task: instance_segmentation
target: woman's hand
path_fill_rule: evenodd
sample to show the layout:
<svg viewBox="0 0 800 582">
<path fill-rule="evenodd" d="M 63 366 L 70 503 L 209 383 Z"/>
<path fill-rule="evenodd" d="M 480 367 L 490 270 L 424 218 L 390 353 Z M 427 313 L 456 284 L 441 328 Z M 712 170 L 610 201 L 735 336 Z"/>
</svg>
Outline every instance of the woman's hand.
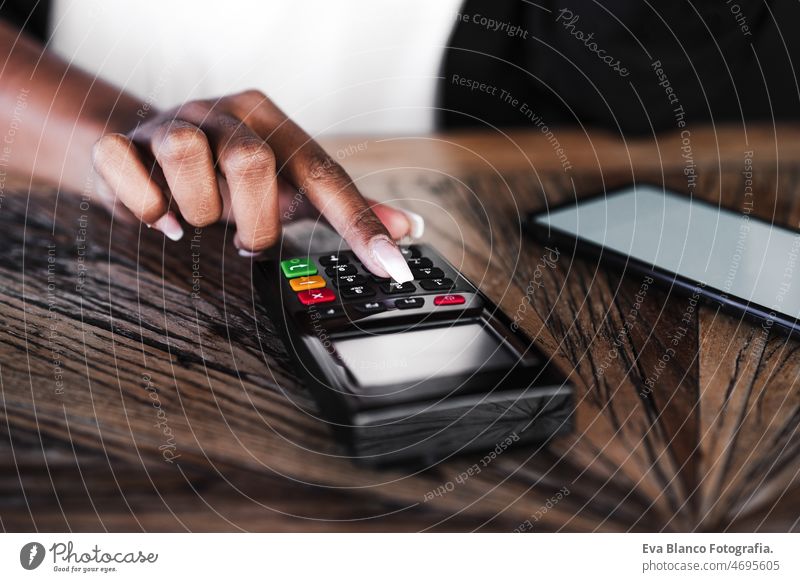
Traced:
<svg viewBox="0 0 800 582">
<path fill-rule="evenodd" d="M 411 280 L 410 269 L 392 240 L 406 235 L 419 236 L 423 227 L 421 217 L 364 200 L 343 169 L 262 93 L 250 91 L 216 100 L 196 101 L 141 119 L 138 114 L 141 102 L 133 96 L 74 67 L 45 49 L 41 44 L 0 20 L 0 52 L 6 60 L 0 72 L 0 123 L 12 123 L 21 92 L 25 95 L 25 131 L 19 132 L 7 171 L 57 186 L 64 191 L 85 192 L 92 166 L 99 177 L 96 188 L 110 207 L 122 203 L 139 219 L 177 240 L 183 233 L 176 211 L 191 225 L 203 226 L 224 218 L 234 221 L 237 231 L 234 242 L 242 254 L 253 255 L 279 239 L 282 216 L 322 215 L 341 234 L 373 273 L 401 281 Z"/>
<path fill-rule="evenodd" d="M 279 241 L 282 215 L 289 219 L 320 213 L 339 232 L 371 272 L 403 282 L 412 279 L 410 269 L 392 239 L 421 235 L 423 225 L 421 217 L 364 199 L 341 166 L 264 95 L 254 90 L 218 99 L 189 102 L 173 110 L 152 115 L 128 133 L 105 134 L 94 146 L 93 163 L 100 182 L 97 189 L 109 201 L 119 201 L 140 220 L 178 241 L 184 233 L 173 208 L 190 224 L 201 228 L 225 218 L 236 224 L 235 245 L 243 256 L 253 255 Z"/>
</svg>

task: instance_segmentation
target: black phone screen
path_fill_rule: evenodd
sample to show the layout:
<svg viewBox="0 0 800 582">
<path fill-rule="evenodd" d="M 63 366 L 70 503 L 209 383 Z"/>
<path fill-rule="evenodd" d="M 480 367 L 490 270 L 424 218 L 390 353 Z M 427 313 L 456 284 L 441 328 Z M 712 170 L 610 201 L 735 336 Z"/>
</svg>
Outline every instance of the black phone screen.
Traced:
<svg viewBox="0 0 800 582">
<path fill-rule="evenodd" d="M 717 291 L 724 297 L 735 297 L 745 304 L 753 304 L 791 320 L 800 319 L 800 233 L 750 216 L 749 212 L 735 212 L 651 185 L 639 184 L 532 216 L 532 220 L 538 229 L 555 231 L 600 248 L 601 253 L 606 249 L 660 270 Z"/>
</svg>

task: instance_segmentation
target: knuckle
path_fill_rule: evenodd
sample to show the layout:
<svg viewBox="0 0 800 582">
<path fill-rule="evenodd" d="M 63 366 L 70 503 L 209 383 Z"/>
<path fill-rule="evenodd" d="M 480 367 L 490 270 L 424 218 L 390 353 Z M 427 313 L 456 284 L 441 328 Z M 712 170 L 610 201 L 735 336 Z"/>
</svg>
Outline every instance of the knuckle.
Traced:
<svg viewBox="0 0 800 582">
<path fill-rule="evenodd" d="M 164 163 L 175 163 L 189 161 L 203 155 L 207 147 L 205 136 L 197 127 L 187 123 L 177 122 L 172 122 L 163 129 L 157 151 L 157 158 Z"/>
<path fill-rule="evenodd" d="M 211 112 L 213 108 L 207 101 L 195 100 L 182 104 L 178 110 L 177 115 L 185 116 L 190 119 L 206 119 Z"/>
<path fill-rule="evenodd" d="M 243 91 L 235 95 L 234 98 L 239 98 L 251 103 L 256 103 L 256 104 L 270 101 L 269 97 L 262 91 L 258 89 L 252 89 L 252 88 Z"/>
<path fill-rule="evenodd" d="M 232 135 L 236 135 L 237 130 L 238 131 L 246 130 L 246 125 L 242 120 L 232 115 L 222 114 L 215 117 L 214 123 L 221 129 L 231 132 Z"/>
<path fill-rule="evenodd" d="M 246 173 L 252 171 L 260 171 L 267 170 L 273 173 L 275 165 L 275 156 L 271 149 L 265 142 L 255 137 L 247 137 L 237 141 L 228 148 L 224 155 L 226 166 L 232 171 L 238 173 Z"/>
<path fill-rule="evenodd" d="M 351 181 L 349 177 L 339 163 L 335 161 L 332 157 L 323 151 L 315 151 L 307 154 L 305 167 L 309 178 L 313 181 L 328 185 L 337 185 L 341 187 L 348 185 Z"/>
<path fill-rule="evenodd" d="M 367 207 L 362 209 L 354 209 L 348 213 L 348 217 L 345 221 L 345 233 L 363 237 L 365 241 L 379 234 L 385 234 L 385 229 L 380 221 L 374 213 Z"/>
<path fill-rule="evenodd" d="M 283 114 L 267 94 L 257 89 L 249 89 L 222 99 L 226 108 L 234 112 L 244 120 L 249 118 L 257 112 L 259 116 L 270 120 L 270 123 L 277 123 L 283 118 Z"/>
</svg>

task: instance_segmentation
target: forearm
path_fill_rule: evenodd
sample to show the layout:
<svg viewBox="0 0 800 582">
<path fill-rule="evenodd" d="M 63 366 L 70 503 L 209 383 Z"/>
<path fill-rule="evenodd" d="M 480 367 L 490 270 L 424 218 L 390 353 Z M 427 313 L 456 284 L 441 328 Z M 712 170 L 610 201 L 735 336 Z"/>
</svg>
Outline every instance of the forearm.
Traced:
<svg viewBox="0 0 800 582">
<path fill-rule="evenodd" d="M 7 23 L 0 21 L 0 56 L 4 62 L 0 71 L 0 152 L 6 172 L 29 177 L 73 191 L 83 190 L 91 170 L 91 154 L 93 145 L 104 133 L 128 131 L 138 121 L 137 112 L 141 105 L 134 97 L 68 64 Z"/>
</svg>

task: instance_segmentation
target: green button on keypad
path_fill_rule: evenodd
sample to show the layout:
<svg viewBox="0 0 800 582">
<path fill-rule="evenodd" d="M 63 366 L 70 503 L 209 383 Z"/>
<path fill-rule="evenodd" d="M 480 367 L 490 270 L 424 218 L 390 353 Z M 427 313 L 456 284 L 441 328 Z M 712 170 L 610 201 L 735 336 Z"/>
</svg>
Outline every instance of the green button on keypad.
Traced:
<svg viewBox="0 0 800 582">
<path fill-rule="evenodd" d="M 280 263 L 282 271 L 286 278 L 292 278 L 315 275 L 317 273 L 317 269 L 313 261 L 309 258 L 294 258 L 292 259 L 284 260 Z"/>
</svg>

